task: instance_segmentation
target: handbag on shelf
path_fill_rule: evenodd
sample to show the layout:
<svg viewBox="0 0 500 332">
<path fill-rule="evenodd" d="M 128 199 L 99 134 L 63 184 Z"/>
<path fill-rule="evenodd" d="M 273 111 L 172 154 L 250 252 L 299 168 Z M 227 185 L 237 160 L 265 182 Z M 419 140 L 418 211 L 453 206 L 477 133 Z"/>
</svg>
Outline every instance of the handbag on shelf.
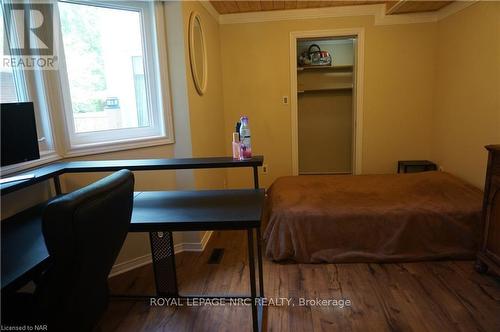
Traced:
<svg viewBox="0 0 500 332">
<path fill-rule="evenodd" d="M 331 66 L 332 60 L 331 54 L 327 51 L 321 50 L 320 46 L 316 44 L 313 44 L 309 46 L 308 50 L 304 52 L 300 55 L 298 60 L 299 66 Z"/>
</svg>

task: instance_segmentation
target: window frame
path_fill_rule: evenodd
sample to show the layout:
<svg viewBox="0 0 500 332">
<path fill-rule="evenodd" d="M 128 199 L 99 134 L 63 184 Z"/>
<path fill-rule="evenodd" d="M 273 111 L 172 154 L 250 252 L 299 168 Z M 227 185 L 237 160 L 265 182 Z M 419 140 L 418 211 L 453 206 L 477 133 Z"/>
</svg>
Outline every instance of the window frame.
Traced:
<svg viewBox="0 0 500 332">
<path fill-rule="evenodd" d="M 120 8 L 131 9 L 142 5 L 144 12 L 149 14 L 148 21 L 141 15 L 141 28 L 145 31 L 150 31 L 147 39 L 143 37 L 150 45 L 148 52 L 143 54 L 149 57 L 150 68 L 156 81 L 156 89 L 152 94 L 160 107 L 155 110 L 160 117 L 163 128 L 162 135 L 155 137 L 142 137 L 117 141 L 109 141 L 90 144 L 77 145 L 71 144 L 66 118 L 67 109 L 64 99 L 60 71 L 21 71 L 15 73 L 17 83 L 20 76 L 24 89 L 22 97 L 35 103 L 35 112 L 38 112 L 37 116 L 43 121 L 42 125 L 48 149 L 40 151 L 40 159 L 2 167 L 0 169 L 1 176 L 11 174 L 69 157 L 81 156 L 171 144 L 175 143 L 174 134 L 172 104 L 170 93 L 169 73 L 167 53 L 164 4 L 160 2 L 116 2 L 93 0 L 61 0 L 65 2 L 87 5 L 97 4 L 102 7 Z M 58 7 L 58 0 L 52 0 L 54 4 L 55 23 L 60 25 Z M 61 52 L 62 40 L 62 31 L 58 28 L 59 46 L 58 52 Z M 59 53 L 59 64 L 65 61 L 63 53 Z M 144 22 L 152 22 L 148 25 Z"/>
<path fill-rule="evenodd" d="M 61 157 L 56 151 L 53 130 L 53 122 L 50 113 L 48 110 L 47 97 L 41 95 L 45 89 L 46 84 L 44 74 L 36 70 L 22 70 L 18 68 L 12 68 L 12 73 L 18 102 L 34 101 L 34 111 L 36 120 L 37 134 L 40 155 L 39 159 L 1 167 L 0 171 L 3 176 L 61 159 Z M 18 33 L 17 29 L 7 31 L 8 28 L 6 24 L 2 5 L 2 24 L 4 28 L 4 35 L 0 37 L 9 45 L 9 49 L 19 45 Z M 16 54 L 8 54 L 11 56 L 16 56 Z M 3 5 L 9 6 L 9 2 Z M 15 16 L 10 19 L 15 20 Z M 29 3 L 25 5 L 29 6 Z"/>
<path fill-rule="evenodd" d="M 155 10 L 155 3 L 149 2 L 116 2 L 93 0 L 86 1 L 80 0 L 58 0 L 56 6 L 60 2 L 113 9 L 134 11 L 139 13 L 140 18 L 144 68 L 150 121 L 152 125 L 148 127 L 126 128 L 90 132 L 76 133 L 74 123 L 70 89 L 63 42 L 62 29 L 59 29 L 60 39 L 59 52 L 60 56 L 59 69 L 59 83 L 61 87 L 64 129 L 65 135 L 65 151 L 64 156 L 75 156 L 107 152 L 149 146 L 170 144 L 174 143 L 172 120 L 167 75 L 163 74 L 160 68 L 167 71 L 166 62 L 166 50 L 158 44 L 164 37 L 164 32 L 161 28 L 162 18 L 162 11 Z M 60 27 L 59 9 L 57 19 Z M 145 22 L 152 22 L 150 25 Z"/>
</svg>

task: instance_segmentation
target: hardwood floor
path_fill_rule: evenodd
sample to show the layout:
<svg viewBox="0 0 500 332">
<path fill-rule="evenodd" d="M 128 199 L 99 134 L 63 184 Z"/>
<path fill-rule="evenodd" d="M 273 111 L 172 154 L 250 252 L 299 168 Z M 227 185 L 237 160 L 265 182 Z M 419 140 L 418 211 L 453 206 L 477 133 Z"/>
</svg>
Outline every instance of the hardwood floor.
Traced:
<svg viewBox="0 0 500 332">
<path fill-rule="evenodd" d="M 292 298 L 296 306 L 271 306 L 267 308 L 265 330 L 270 331 L 475 331 L 500 331 L 500 278 L 479 274 L 474 271 L 472 261 L 452 261 L 387 264 L 278 264 L 264 259 L 264 270 L 265 294 L 267 298 Z M 109 307 L 100 324 L 101 331 L 251 331 L 251 308 L 230 306 L 192 307 L 149 306 L 149 301 L 127 301 L 112 299 Z M 203 253 L 182 253 L 177 256 L 178 278 L 181 293 L 214 294 L 249 294 L 249 283 L 245 232 L 215 232 Z M 115 293 L 153 293 L 154 285 L 151 264 L 109 279 L 111 291 Z M 299 306 L 299 298 L 348 299 L 353 305 L 341 308 L 333 306 Z M 212 248 L 224 248 L 225 252 L 220 264 L 207 264 Z"/>
</svg>

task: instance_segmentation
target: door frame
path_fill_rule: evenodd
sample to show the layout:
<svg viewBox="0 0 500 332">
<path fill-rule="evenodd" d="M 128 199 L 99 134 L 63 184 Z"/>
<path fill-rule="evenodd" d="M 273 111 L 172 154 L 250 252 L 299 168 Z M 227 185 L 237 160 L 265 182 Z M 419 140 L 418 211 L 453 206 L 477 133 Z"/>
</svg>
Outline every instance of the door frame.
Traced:
<svg viewBox="0 0 500 332">
<path fill-rule="evenodd" d="M 297 40 L 303 38 L 312 38 L 333 37 L 331 38 L 354 36 L 357 38 L 357 47 L 355 47 L 355 62 L 353 77 L 355 86 L 353 100 L 353 129 L 354 133 L 353 152 L 353 174 L 362 174 L 362 145 L 363 123 L 363 98 L 364 92 L 363 88 L 364 78 L 364 28 L 349 28 L 347 29 L 321 30 L 299 31 L 290 32 L 290 83 L 291 99 L 290 97 L 291 109 L 292 159 L 292 169 L 293 175 L 298 175 L 299 171 L 298 150 L 298 110 L 297 77 Z"/>
</svg>

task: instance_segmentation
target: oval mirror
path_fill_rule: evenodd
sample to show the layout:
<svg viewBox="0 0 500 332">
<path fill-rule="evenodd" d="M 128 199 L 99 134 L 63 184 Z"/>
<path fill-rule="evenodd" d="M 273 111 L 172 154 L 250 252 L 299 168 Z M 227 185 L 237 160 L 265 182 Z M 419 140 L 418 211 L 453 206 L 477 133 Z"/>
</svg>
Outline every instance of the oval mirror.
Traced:
<svg viewBox="0 0 500 332">
<path fill-rule="evenodd" d="M 203 95 L 206 89 L 207 79 L 207 62 L 206 45 L 200 15 L 194 11 L 191 15 L 189 25 L 189 46 L 191 70 L 196 89 L 199 95 Z"/>
</svg>

